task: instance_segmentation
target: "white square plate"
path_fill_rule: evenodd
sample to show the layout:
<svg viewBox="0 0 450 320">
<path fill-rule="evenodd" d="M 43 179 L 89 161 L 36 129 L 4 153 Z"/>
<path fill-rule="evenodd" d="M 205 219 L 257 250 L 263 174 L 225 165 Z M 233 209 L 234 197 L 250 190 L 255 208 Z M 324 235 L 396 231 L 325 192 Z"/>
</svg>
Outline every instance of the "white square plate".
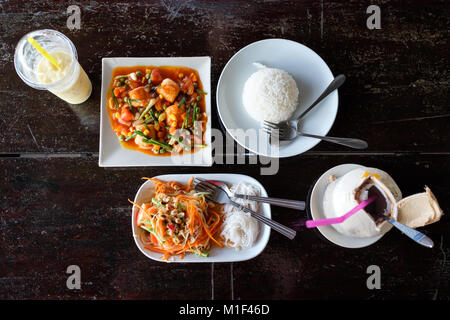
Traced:
<svg viewBox="0 0 450 320">
<path fill-rule="evenodd" d="M 232 262 L 248 260 L 253 258 L 260 254 L 267 245 L 270 235 L 270 227 L 259 222 L 260 232 L 257 239 L 252 247 L 242 250 L 238 250 L 227 248 L 221 248 L 214 245 L 209 252 L 209 257 L 200 257 L 194 254 L 186 254 L 182 260 L 178 257 L 174 257 L 169 261 L 165 261 L 160 258 L 163 254 L 145 249 L 137 234 L 139 232 L 146 232 L 135 225 L 135 217 L 139 208 L 133 206 L 132 213 L 132 231 L 135 242 L 141 252 L 146 256 L 151 259 L 162 262 L 200 263 L 221 262 Z M 173 174 L 169 175 L 162 175 L 153 177 L 165 181 L 176 181 L 183 184 L 187 184 L 189 180 L 192 176 L 200 178 L 224 181 L 228 184 L 236 184 L 240 182 L 245 182 L 254 185 L 259 188 L 261 197 L 268 197 L 267 193 L 262 184 L 255 179 L 249 176 L 238 174 Z M 151 201 L 154 193 L 154 184 L 150 181 L 146 181 L 139 189 L 135 197 L 134 202 L 138 204 Z M 261 203 L 259 213 L 271 219 L 271 212 L 270 205 L 265 203 Z"/>
<path fill-rule="evenodd" d="M 176 57 L 160 58 L 156 57 L 144 58 L 102 58 L 102 81 L 100 117 L 99 167 L 154 166 L 212 166 L 211 130 L 211 82 L 210 78 L 211 62 L 210 57 Z M 184 66 L 197 70 L 199 74 L 203 87 L 204 91 L 208 93 L 205 97 L 206 109 L 206 113 L 208 118 L 205 135 L 205 141 L 206 147 L 194 153 L 172 156 L 152 156 L 142 152 L 123 148 L 112 129 L 109 117 L 107 111 L 107 101 L 106 96 L 111 80 L 113 68 L 124 66 L 139 66 L 137 65 L 150 66 Z"/>
</svg>

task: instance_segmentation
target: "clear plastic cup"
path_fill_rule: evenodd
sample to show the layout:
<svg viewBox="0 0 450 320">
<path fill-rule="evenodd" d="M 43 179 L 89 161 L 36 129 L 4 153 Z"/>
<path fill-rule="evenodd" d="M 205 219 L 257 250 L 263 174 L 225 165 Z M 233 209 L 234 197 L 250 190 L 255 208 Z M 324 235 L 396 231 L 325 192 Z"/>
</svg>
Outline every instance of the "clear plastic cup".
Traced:
<svg viewBox="0 0 450 320">
<path fill-rule="evenodd" d="M 63 34 L 55 30 L 44 29 L 34 31 L 27 34 L 21 38 L 16 47 L 14 61 L 16 71 L 22 80 L 28 85 L 36 89 L 43 90 L 48 90 L 66 102 L 73 104 L 78 104 L 87 100 L 92 92 L 92 85 L 87 75 L 79 63 L 76 49 L 73 43 Z M 51 65 L 49 61 L 44 57 L 27 41 L 28 37 L 34 38 L 40 45 L 46 51 L 56 59 L 62 65 L 59 69 Z"/>
</svg>

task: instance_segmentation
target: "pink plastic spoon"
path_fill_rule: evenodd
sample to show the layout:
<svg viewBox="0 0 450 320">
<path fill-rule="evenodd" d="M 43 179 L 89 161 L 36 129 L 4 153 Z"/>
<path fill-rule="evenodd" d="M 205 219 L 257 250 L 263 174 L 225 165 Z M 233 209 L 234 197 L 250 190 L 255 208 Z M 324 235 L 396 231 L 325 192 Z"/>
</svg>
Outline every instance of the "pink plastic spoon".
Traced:
<svg viewBox="0 0 450 320">
<path fill-rule="evenodd" d="M 377 195 L 374 195 L 363 201 L 351 210 L 342 216 L 334 218 L 321 219 L 315 220 L 307 220 L 306 223 L 306 227 L 308 228 L 312 228 L 320 226 L 335 224 L 341 223 L 360 210 L 364 208 L 371 203 L 377 198 Z"/>
</svg>

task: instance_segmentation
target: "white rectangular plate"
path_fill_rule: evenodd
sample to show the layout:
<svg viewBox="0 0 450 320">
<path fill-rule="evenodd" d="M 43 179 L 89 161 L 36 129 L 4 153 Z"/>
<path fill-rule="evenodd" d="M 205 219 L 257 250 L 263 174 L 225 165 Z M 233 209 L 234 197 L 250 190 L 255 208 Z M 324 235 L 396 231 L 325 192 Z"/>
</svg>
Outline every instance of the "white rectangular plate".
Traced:
<svg viewBox="0 0 450 320">
<path fill-rule="evenodd" d="M 102 58 L 102 83 L 100 113 L 100 132 L 99 155 L 99 167 L 153 166 L 212 166 L 211 129 L 211 84 L 210 77 L 211 61 L 210 57 L 192 57 L 144 58 L 128 58 Z M 152 156 L 139 151 L 126 149 L 122 147 L 111 127 L 110 121 L 107 111 L 107 103 L 106 94 L 109 88 L 113 69 L 122 66 L 139 66 L 137 65 L 150 66 L 184 66 L 197 70 L 199 74 L 203 87 L 204 91 L 208 93 L 205 97 L 206 111 L 208 119 L 205 134 L 205 141 L 206 147 L 194 153 L 174 156 Z"/>
<path fill-rule="evenodd" d="M 267 245 L 270 235 L 270 227 L 260 223 L 260 232 L 257 239 L 252 247 L 242 250 L 238 250 L 227 248 L 221 248 L 214 245 L 209 252 L 209 257 L 200 257 L 194 254 L 187 254 L 182 260 L 177 256 L 171 258 L 169 262 L 193 263 L 204 262 L 232 262 L 248 260 L 253 258 L 260 254 Z M 244 182 L 252 184 L 256 186 L 260 189 L 260 195 L 266 197 L 268 196 L 266 191 L 262 185 L 255 179 L 246 175 L 236 174 L 172 174 L 170 175 L 163 175 L 153 177 L 165 181 L 176 181 L 183 184 L 187 184 L 189 180 L 192 176 L 206 179 L 210 179 L 223 181 L 229 184 L 236 184 L 240 182 Z M 145 249 L 136 232 L 146 232 L 135 225 L 135 218 L 138 208 L 133 205 L 132 218 L 132 230 L 134 239 L 140 251 L 146 256 L 151 259 L 162 262 L 167 262 L 161 259 L 162 254 Z M 154 193 L 153 186 L 153 182 L 147 180 L 139 189 L 135 197 L 134 202 L 138 204 L 151 201 Z M 271 219 L 271 212 L 270 205 L 261 203 L 259 213 Z"/>
</svg>

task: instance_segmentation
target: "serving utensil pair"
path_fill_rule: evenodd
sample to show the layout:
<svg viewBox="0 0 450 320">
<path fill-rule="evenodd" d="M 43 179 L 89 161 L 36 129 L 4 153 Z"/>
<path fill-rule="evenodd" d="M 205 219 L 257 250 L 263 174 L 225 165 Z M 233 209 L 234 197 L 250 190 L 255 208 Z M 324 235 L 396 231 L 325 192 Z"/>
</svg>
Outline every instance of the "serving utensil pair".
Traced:
<svg viewBox="0 0 450 320">
<path fill-rule="evenodd" d="M 266 197 L 268 198 L 253 196 L 235 194 L 231 192 L 226 184 L 222 182 L 213 180 L 207 180 L 199 178 L 194 178 L 194 189 L 201 192 L 207 192 L 204 197 L 208 200 L 216 203 L 225 204 L 230 204 L 243 211 L 250 214 L 254 218 L 262 222 L 278 232 L 292 240 L 296 235 L 296 231 L 262 215 L 232 200 L 231 198 L 237 198 L 254 201 L 258 201 L 291 208 L 303 210 L 306 204 L 302 201 L 288 200 Z"/>
<path fill-rule="evenodd" d="M 314 107 L 332 92 L 340 87 L 345 81 L 346 77 L 342 74 L 335 77 L 334 79 L 324 91 L 297 119 L 285 121 L 279 123 L 275 123 L 268 121 L 263 121 L 263 130 L 270 135 L 270 144 L 283 144 L 300 136 L 311 137 L 357 149 L 366 149 L 368 146 L 367 142 L 359 139 L 349 138 L 343 138 L 323 136 L 315 135 L 302 132 L 299 124 L 301 119 L 307 115 Z"/>
</svg>

